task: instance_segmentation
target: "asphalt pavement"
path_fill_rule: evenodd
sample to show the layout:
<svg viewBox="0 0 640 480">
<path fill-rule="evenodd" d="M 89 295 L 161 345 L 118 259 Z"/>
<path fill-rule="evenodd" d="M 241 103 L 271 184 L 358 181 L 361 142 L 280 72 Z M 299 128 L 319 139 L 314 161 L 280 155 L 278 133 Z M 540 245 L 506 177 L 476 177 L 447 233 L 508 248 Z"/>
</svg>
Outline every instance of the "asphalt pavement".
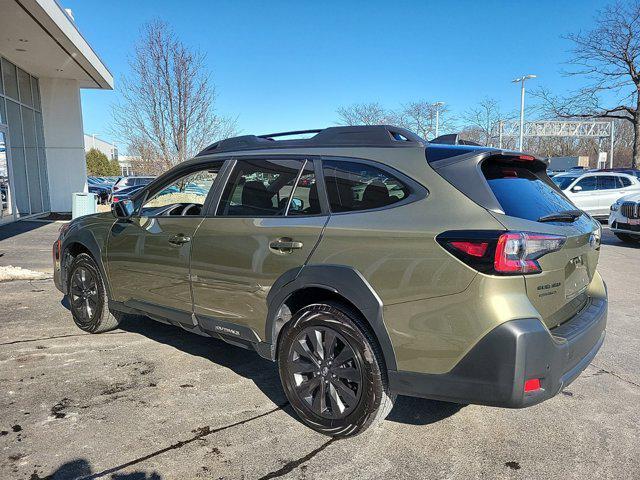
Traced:
<svg viewBox="0 0 640 480">
<path fill-rule="evenodd" d="M 49 280 L 0 282 L 0 479 L 88 478 L 157 479 L 243 478 L 248 479 L 291 478 L 311 479 L 362 478 L 640 478 L 638 466 L 640 455 L 640 247 L 624 245 L 606 230 L 599 268 L 608 286 L 610 299 L 608 333 L 604 347 L 584 373 L 560 395 L 540 405 L 518 411 L 400 397 L 386 422 L 358 437 L 336 441 L 312 431 L 297 421 L 282 392 L 275 365 L 248 351 L 148 320 L 124 323 L 119 329 L 103 335 L 87 335 L 75 327 L 63 298 Z M 0 228 L 0 266 L 10 264 L 45 272 L 50 271 L 50 247 L 60 225 L 24 222 Z"/>
</svg>

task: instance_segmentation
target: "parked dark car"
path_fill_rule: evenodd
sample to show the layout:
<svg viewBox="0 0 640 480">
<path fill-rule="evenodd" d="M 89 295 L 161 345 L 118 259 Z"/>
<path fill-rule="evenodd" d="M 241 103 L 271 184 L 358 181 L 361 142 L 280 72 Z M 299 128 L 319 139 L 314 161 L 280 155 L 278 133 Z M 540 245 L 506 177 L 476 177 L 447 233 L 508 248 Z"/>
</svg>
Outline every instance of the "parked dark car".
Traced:
<svg viewBox="0 0 640 480">
<path fill-rule="evenodd" d="M 98 201 L 101 204 L 106 204 L 108 201 L 110 196 L 111 190 L 110 186 L 98 180 L 94 177 L 88 177 L 87 180 L 88 187 L 88 191 L 97 195 Z"/>
</svg>

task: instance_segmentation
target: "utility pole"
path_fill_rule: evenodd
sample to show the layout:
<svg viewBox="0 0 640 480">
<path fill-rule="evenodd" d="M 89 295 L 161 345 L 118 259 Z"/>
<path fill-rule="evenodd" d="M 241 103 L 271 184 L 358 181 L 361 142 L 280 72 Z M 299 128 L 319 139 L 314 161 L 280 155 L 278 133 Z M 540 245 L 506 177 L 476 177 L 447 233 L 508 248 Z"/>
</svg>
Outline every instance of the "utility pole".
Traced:
<svg viewBox="0 0 640 480">
<path fill-rule="evenodd" d="M 612 119 L 610 126 L 610 147 L 609 164 L 609 168 L 613 168 L 614 143 L 614 122 Z"/>
<path fill-rule="evenodd" d="M 536 75 L 529 74 L 516 79 L 512 80 L 512 83 L 521 83 L 521 97 L 520 120 L 519 151 L 523 151 L 524 125 L 524 116 L 525 94 L 525 80 L 536 78 Z"/>
<path fill-rule="evenodd" d="M 435 125 L 435 137 L 436 139 L 439 135 L 439 111 L 440 107 L 444 106 L 446 104 L 443 102 L 437 102 L 432 105 L 435 107 L 436 118 Z"/>
</svg>

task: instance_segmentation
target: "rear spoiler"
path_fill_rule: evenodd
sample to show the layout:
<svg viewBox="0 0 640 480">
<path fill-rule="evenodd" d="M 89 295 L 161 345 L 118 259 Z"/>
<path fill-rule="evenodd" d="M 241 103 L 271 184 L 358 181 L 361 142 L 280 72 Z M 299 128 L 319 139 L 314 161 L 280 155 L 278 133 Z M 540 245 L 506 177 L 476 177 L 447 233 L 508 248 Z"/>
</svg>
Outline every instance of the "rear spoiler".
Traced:
<svg viewBox="0 0 640 480">
<path fill-rule="evenodd" d="M 460 145 L 483 146 L 480 144 L 469 140 L 465 140 L 461 138 L 459 133 L 455 134 L 449 134 L 441 135 L 430 141 L 429 143 L 447 145 Z"/>
</svg>

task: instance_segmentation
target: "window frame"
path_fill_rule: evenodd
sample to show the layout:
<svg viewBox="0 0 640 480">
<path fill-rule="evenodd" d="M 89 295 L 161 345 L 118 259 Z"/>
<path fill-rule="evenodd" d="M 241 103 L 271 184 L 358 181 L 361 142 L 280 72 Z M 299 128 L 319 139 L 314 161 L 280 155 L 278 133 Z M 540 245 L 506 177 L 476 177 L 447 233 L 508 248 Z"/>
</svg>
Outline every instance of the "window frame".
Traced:
<svg viewBox="0 0 640 480">
<path fill-rule="evenodd" d="M 334 212 L 330 211 L 330 215 L 344 215 L 373 212 L 377 212 L 402 206 L 421 200 L 428 197 L 430 193 L 427 187 L 423 185 L 407 175 L 388 165 L 372 160 L 354 157 L 332 156 L 322 156 L 323 168 L 324 166 L 324 161 L 340 161 L 363 164 L 376 168 L 396 178 L 404 184 L 410 193 L 404 198 L 397 202 L 377 208 L 361 209 L 339 212 Z M 326 190 L 324 174 L 324 167 L 322 171 L 323 194 L 327 203 L 327 208 L 329 209 L 328 195 Z"/>
<path fill-rule="evenodd" d="M 221 181 L 221 185 L 219 193 L 210 205 L 210 209 L 207 213 L 208 218 L 242 219 L 251 218 L 279 219 L 298 218 L 306 218 L 327 216 L 329 212 L 323 176 L 318 174 L 318 168 L 322 172 L 319 158 L 312 155 L 301 155 L 273 154 L 257 155 L 250 155 L 234 156 L 227 159 L 228 165 L 225 172 L 225 177 Z M 219 214 L 220 204 L 228 183 L 232 176 L 239 161 L 259 161 L 261 160 L 265 161 L 282 160 L 296 160 L 300 162 L 300 167 L 297 174 L 295 184 L 289 197 L 285 214 L 281 215 L 229 215 Z M 296 188 L 303 171 L 307 164 L 312 164 L 318 187 L 318 196 L 321 209 L 320 213 L 314 214 L 304 214 L 288 215 L 290 204 L 295 193 Z"/>
<path fill-rule="evenodd" d="M 144 216 L 144 218 L 169 218 L 173 219 L 178 218 L 192 219 L 197 218 L 206 218 L 210 209 L 211 203 L 216 197 L 221 181 L 222 177 L 226 175 L 227 161 L 223 159 L 208 160 L 210 161 L 187 166 L 182 168 L 166 172 L 153 180 L 134 195 L 131 199 L 134 203 L 141 202 L 135 206 L 135 211 L 132 217 L 141 218 L 140 212 L 145 203 L 148 199 L 180 178 L 199 171 L 211 169 L 215 166 L 220 166 L 217 176 L 208 192 L 199 215 L 190 215 L 186 216 L 178 215 L 154 215 Z"/>
</svg>

